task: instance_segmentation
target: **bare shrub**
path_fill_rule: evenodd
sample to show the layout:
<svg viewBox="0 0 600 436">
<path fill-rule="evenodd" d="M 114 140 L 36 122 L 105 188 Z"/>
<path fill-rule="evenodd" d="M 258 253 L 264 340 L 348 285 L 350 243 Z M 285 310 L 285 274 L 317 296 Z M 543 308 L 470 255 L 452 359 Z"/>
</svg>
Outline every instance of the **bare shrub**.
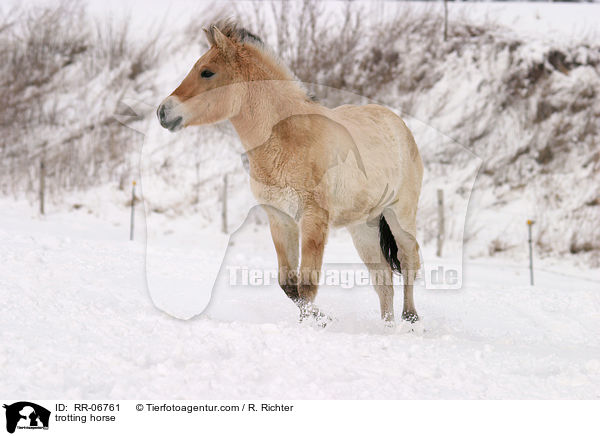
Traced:
<svg viewBox="0 0 600 436">
<path fill-rule="evenodd" d="M 62 3 L 55 8 L 35 10 L 11 9 L 1 19 L 0 48 L 3 61 L 1 65 L 0 100 L 0 127 L 5 135 L 10 133 L 21 134 L 17 131 L 31 127 L 33 121 L 40 122 L 51 120 L 54 114 L 43 107 L 42 103 L 47 95 L 58 88 L 52 82 L 61 69 L 73 62 L 75 57 L 86 50 L 84 27 L 82 21 L 82 10 L 72 3 Z M 20 124 L 18 129 L 14 128 L 15 123 Z M 66 15 L 71 20 L 63 20 Z"/>
<path fill-rule="evenodd" d="M 488 248 L 488 252 L 490 256 L 493 256 L 498 253 L 506 251 L 510 248 L 511 248 L 508 244 L 508 243 L 502 240 L 498 237 L 496 237 L 489 243 Z"/>
<path fill-rule="evenodd" d="M 486 28 L 471 25 L 452 27 L 449 31 L 449 40 L 446 44 L 442 40 L 443 14 L 432 8 L 421 8 L 417 10 L 407 5 L 400 6 L 394 16 L 367 22 L 363 19 L 369 12 L 366 5 L 349 1 L 336 5 L 337 10 L 317 0 L 304 0 L 299 3 L 273 2 L 269 3 L 255 2 L 250 14 L 244 8 L 238 8 L 237 13 L 241 22 L 248 24 L 264 38 L 269 38 L 275 51 L 297 76 L 304 83 L 326 104 L 332 106 L 353 101 L 337 101 L 338 93 L 330 93 L 327 88 L 349 91 L 357 94 L 356 104 L 362 97 L 379 100 L 410 112 L 415 93 L 432 87 L 440 78 L 440 73 L 431 65 L 441 60 L 450 52 L 460 50 L 465 41 L 486 33 Z M 424 39 L 431 43 L 423 44 Z M 390 88 L 397 92 L 390 93 Z"/>
<path fill-rule="evenodd" d="M 118 102 L 129 89 L 135 88 L 138 93 L 152 88 L 153 82 L 139 79 L 144 72 L 156 66 L 159 54 L 163 48 L 159 43 L 159 31 L 150 32 L 141 40 L 135 40 L 129 30 L 128 21 L 92 23 L 79 2 L 64 1 L 54 6 L 13 8 L 0 17 L 0 54 L 3 60 L 0 67 L 0 189 L 5 193 L 31 192 L 38 188 L 38 171 L 41 160 L 45 160 L 47 188 L 50 194 L 70 189 L 80 189 L 110 180 L 119 180 L 125 172 L 129 172 L 128 153 L 136 142 L 135 133 L 119 123 L 113 118 Z"/>
<path fill-rule="evenodd" d="M 583 239 L 582 235 L 576 233 L 572 233 L 569 245 L 569 252 L 572 254 L 576 254 L 584 252 L 589 252 L 593 250 L 598 250 L 600 247 L 595 247 L 593 242 L 588 240 L 581 240 Z"/>
<path fill-rule="evenodd" d="M 148 33 L 146 39 L 136 42 L 130 26 L 131 19 L 128 15 L 116 21 L 96 20 L 92 35 L 94 56 L 87 59 L 88 74 L 93 74 L 105 68 L 112 70 L 120 68 L 126 60 L 129 67 L 125 72 L 127 80 L 134 80 L 143 72 L 153 68 L 158 64 L 159 57 L 167 48 L 166 43 L 159 42 L 162 32 L 160 27 Z"/>
</svg>

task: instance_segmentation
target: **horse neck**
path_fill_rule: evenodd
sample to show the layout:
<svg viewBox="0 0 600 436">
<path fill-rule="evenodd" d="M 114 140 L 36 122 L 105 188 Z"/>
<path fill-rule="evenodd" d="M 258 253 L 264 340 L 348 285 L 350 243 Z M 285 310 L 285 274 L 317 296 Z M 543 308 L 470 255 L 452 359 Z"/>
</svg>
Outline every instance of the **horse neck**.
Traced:
<svg viewBox="0 0 600 436">
<path fill-rule="evenodd" d="M 249 151 L 263 144 L 269 139 L 273 127 L 279 122 L 291 116 L 300 114 L 313 113 L 317 110 L 316 104 L 308 101 L 305 93 L 296 82 L 289 80 L 266 80 L 260 81 L 248 82 L 248 91 L 238 115 L 230 119 L 239 136 L 244 147 Z"/>
</svg>

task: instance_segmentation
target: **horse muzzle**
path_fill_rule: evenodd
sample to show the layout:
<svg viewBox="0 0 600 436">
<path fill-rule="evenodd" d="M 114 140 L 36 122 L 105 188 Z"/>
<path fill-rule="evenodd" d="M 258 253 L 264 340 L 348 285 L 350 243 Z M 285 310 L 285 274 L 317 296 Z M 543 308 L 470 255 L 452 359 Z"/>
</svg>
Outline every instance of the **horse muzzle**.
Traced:
<svg viewBox="0 0 600 436">
<path fill-rule="evenodd" d="M 162 102 L 157 109 L 157 116 L 160 123 L 162 127 L 167 129 L 172 132 L 177 131 L 184 127 L 183 122 L 183 117 L 174 113 L 174 106 L 169 98 Z"/>
</svg>

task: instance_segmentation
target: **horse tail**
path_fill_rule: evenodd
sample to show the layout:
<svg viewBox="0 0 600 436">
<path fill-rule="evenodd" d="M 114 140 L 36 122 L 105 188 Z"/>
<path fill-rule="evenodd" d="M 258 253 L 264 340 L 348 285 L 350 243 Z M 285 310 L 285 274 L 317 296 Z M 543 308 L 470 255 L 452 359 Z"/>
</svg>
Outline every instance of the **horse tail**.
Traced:
<svg viewBox="0 0 600 436">
<path fill-rule="evenodd" d="M 380 215 L 379 228 L 380 246 L 384 257 L 390 266 L 393 272 L 401 273 L 401 265 L 398 259 L 398 247 L 394 237 L 388 224 L 383 215 Z"/>
</svg>

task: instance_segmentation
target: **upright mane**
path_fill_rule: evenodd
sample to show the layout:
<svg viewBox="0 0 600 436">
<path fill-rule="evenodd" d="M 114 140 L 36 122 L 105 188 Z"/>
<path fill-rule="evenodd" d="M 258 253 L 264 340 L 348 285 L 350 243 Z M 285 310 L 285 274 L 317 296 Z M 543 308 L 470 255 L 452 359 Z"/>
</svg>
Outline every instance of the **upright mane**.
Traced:
<svg viewBox="0 0 600 436">
<path fill-rule="evenodd" d="M 231 19 L 221 19 L 209 25 L 207 32 L 207 36 L 210 44 L 215 45 L 215 41 L 214 32 L 216 27 L 221 33 L 235 42 L 242 44 L 248 43 L 256 46 L 256 47 L 264 50 L 266 47 L 261 38 L 252 33 L 235 21 Z"/>
<path fill-rule="evenodd" d="M 211 45 L 215 45 L 215 28 L 228 38 L 238 44 L 249 44 L 256 48 L 282 72 L 286 76 L 291 80 L 296 82 L 306 95 L 307 99 L 317 102 L 317 98 L 307 90 L 303 83 L 297 77 L 294 72 L 289 69 L 278 55 L 258 36 L 248 30 L 235 20 L 231 19 L 221 19 L 210 24 L 206 30 L 208 41 Z"/>
</svg>

